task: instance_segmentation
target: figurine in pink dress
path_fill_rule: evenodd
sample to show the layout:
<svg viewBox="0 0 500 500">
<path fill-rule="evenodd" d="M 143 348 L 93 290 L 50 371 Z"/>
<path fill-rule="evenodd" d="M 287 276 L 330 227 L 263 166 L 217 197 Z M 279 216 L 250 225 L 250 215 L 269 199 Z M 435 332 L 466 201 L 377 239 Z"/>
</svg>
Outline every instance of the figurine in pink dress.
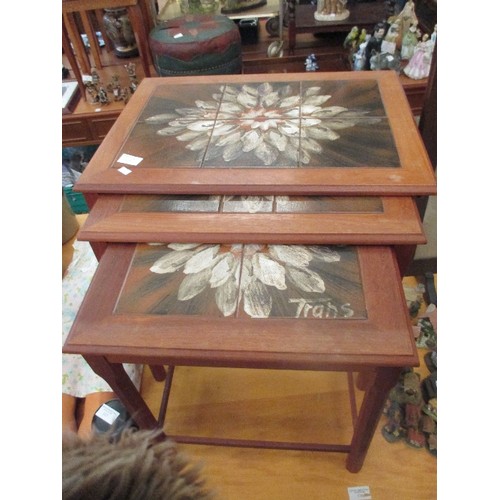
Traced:
<svg viewBox="0 0 500 500">
<path fill-rule="evenodd" d="M 409 78 L 418 80 L 428 77 L 430 70 L 434 46 L 434 42 L 429 37 L 429 35 L 425 34 L 420 42 L 417 43 L 413 55 L 408 64 L 403 71 Z"/>
</svg>

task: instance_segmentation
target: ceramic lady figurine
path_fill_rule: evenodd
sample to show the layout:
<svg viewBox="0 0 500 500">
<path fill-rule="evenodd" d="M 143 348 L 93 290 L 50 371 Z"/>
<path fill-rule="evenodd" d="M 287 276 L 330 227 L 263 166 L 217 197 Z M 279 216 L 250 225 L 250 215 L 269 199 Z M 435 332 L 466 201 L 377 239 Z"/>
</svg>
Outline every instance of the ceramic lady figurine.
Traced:
<svg viewBox="0 0 500 500">
<path fill-rule="evenodd" d="M 429 75 L 432 58 L 433 48 L 434 50 L 434 44 L 427 34 L 425 34 L 420 42 L 416 45 L 414 53 L 408 64 L 403 71 L 409 78 L 416 79 L 421 79 L 425 78 Z"/>
<path fill-rule="evenodd" d="M 407 32 L 403 37 L 402 41 L 401 54 L 401 60 L 407 60 L 411 59 L 418 41 L 418 33 L 416 24 L 412 24 L 412 25 Z"/>
<path fill-rule="evenodd" d="M 390 26 L 387 32 L 381 45 L 381 52 L 387 52 L 391 54 L 395 54 L 400 38 L 401 38 L 400 33 L 400 28 L 401 20 L 396 19 Z"/>
<path fill-rule="evenodd" d="M 415 11 L 415 4 L 413 0 L 407 0 L 407 1 L 400 13 L 398 14 L 397 18 L 400 22 L 400 32 L 401 40 L 405 35 L 408 31 L 412 25 L 418 25 L 418 20 Z M 398 44 L 398 49 L 400 46 Z"/>
<path fill-rule="evenodd" d="M 365 64 L 365 49 L 368 42 L 368 40 L 366 40 L 360 44 L 357 52 L 354 54 L 353 59 L 353 67 L 354 71 L 360 71 L 364 70 Z"/>
</svg>

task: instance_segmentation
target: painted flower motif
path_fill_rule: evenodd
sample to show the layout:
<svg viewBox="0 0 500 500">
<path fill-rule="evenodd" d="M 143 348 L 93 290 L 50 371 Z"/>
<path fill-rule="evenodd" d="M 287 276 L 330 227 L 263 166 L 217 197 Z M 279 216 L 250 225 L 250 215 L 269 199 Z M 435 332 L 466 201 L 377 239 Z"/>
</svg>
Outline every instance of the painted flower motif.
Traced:
<svg viewBox="0 0 500 500">
<path fill-rule="evenodd" d="M 269 203 L 273 203 L 275 199 L 282 202 L 288 200 L 289 196 L 279 196 L 269 195 L 265 196 L 245 195 L 240 195 L 236 196 L 232 195 L 224 195 L 223 198 L 224 204 L 236 199 L 241 205 L 241 212 L 248 213 L 256 213 L 264 211 Z M 208 198 L 211 200 L 220 200 L 220 195 L 213 195 Z"/>
<path fill-rule="evenodd" d="M 220 94 L 213 94 L 213 101 L 195 100 L 195 108 L 179 108 L 173 112 L 154 115 L 145 119 L 146 123 L 153 125 L 167 125 L 156 132 L 163 136 L 175 136 L 178 141 L 186 142 L 186 148 L 193 151 L 200 151 L 202 155 L 210 154 L 210 158 L 221 157 L 227 162 L 233 161 L 245 153 L 251 152 L 266 166 L 273 165 L 280 155 L 295 163 L 299 161 L 307 165 L 310 161 L 311 155 L 323 152 L 322 141 L 336 141 L 340 136 L 338 130 L 353 127 L 359 123 L 371 124 L 379 122 L 379 118 L 366 116 L 367 112 L 360 110 L 350 110 L 344 107 L 334 105 L 324 106 L 332 95 L 322 94 L 319 86 L 307 88 L 303 95 L 294 95 L 290 84 L 275 88 L 269 82 L 256 85 L 243 85 L 241 89 L 229 85 L 220 87 Z M 211 140 L 213 147 L 206 149 Z"/>
<path fill-rule="evenodd" d="M 231 245 L 227 250 L 219 245 L 200 244 L 168 244 L 170 251 L 156 261 L 150 269 L 152 273 L 167 274 L 181 270 L 186 275 L 179 287 L 177 297 L 181 301 L 186 301 L 195 297 L 208 287 L 215 289 L 215 298 L 218 309 L 225 317 L 235 313 L 239 304 L 242 300 L 244 311 L 253 318 L 268 318 L 272 309 L 272 298 L 269 289 L 273 287 L 279 290 L 286 290 L 290 283 L 305 293 L 325 293 L 325 284 L 321 276 L 309 268 L 310 262 L 314 259 L 326 262 L 337 262 L 341 259 L 339 253 L 330 247 L 320 246 L 280 245 Z"/>
</svg>

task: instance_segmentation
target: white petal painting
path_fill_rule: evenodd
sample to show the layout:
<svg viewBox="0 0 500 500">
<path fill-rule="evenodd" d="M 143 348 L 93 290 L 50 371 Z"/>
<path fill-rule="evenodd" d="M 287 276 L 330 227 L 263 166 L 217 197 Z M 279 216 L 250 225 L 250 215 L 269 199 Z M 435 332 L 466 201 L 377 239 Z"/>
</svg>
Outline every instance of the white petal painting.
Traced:
<svg viewBox="0 0 500 500">
<path fill-rule="evenodd" d="M 283 245 L 197 245 L 174 244 L 169 246 L 166 254 L 157 259 L 150 268 L 150 272 L 157 274 L 167 274 L 182 272 L 183 276 L 177 291 L 177 300 L 185 302 L 196 298 L 207 290 L 215 290 L 215 300 L 217 308 L 224 317 L 233 315 L 239 306 L 240 301 L 243 301 L 243 309 L 251 318 L 268 318 L 273 308 L 273 293 L 287 290 L 291 287 L 301 293 L 300 300 L 319 300 L 326 289 L 324 280 L 320 273 L 310 268 L 313 262 L 322 262 L 333 264 L 340 261 L 340 255 L 333 247 L 323 246 Z"/>
<path fill-rule="evenodd" d="M 221 93 L 212 94 L 214 101 L 194 99 L 195 107 L 183 107 L 175 109 L 175 113 L 160 113 L 145 118 L 145 123 L 151 126 L 162 126 L 156 133 L 164 137 L 175 136 L 179 142 L 186 142 L 185 149 L 201 152 L 213 143 L 215 152 L 205 153 L 205 159 L 221 158 L 225 163 L 231 163 L 244 154 L 252 156 L 263 166 L 279 165 L 280 161 L 309 164 L 313 155 L 319 156 L 324 150 L 322 143 L 330 143 L 342 137 L 336 131 L 354 127 L 359 124 L 367 125 L 379 122 L 380 118 L 367 116 L 367 110 L 345 108 L 334 103 L 335 98 L 318 86 L 306 88 L 302 94 L 293 92 L 291 85 L 272 85 L 268 83 L 254 83 L 238 87 L 220 86 Z M 296 143 L 292 142 L 292 138 L 298 139 Z"/>
</svg>

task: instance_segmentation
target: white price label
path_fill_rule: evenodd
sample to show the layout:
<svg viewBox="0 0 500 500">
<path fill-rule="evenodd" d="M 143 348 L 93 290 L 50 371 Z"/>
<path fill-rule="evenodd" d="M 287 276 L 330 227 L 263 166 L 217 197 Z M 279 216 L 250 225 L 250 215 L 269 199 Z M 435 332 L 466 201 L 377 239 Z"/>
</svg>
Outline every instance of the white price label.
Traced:
<svg viewBox="0 0 500 500">
<path fill-rule="evenodd" d="M 118 417 L 120 414 L 119 412 L 109 406 L 105 404 L 103 404 L 98 410 L 96 413 L 96 417 L 97 416 L 106 422 L 110 425 L 112 425 Z"/>
</svg>

